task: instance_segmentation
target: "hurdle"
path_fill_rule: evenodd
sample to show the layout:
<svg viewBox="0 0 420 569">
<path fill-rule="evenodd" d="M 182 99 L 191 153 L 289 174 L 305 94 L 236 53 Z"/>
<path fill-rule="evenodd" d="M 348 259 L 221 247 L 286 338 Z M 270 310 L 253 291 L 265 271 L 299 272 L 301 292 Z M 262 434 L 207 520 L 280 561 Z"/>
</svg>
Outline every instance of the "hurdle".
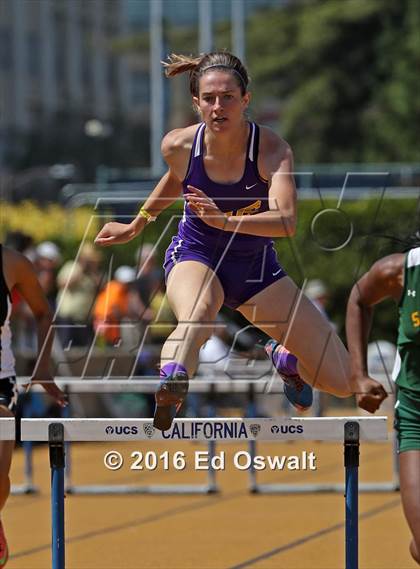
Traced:
<svg viewBox="0 0 420 569">
<path fill-rule="evenodd" d="M 190 382 L 190 393 L 209 394 L 213 398 L 219 394 L 246 394 L 248 399 L 246 416 L 255 417 L 257 413 L 255 402 L 256 395 L 273 394 L 283 394 L 283 382 L 264 377 L 264 369 L 257 368 L 247 372 L 251 379 L 218 379 L 206 380 L 200 379 Z M 206 494 L 217 493 L 216 472 L 212 469 L 208 470 L 206 484 L 176 485 L 172 484 L 143 486 L 137 485 L 77 485 L 72 483 L 70 463 L 70 443 L 66 451 L 67 460 L 66 471 L 66 493 L 71 494 Z M 75 393 L 138 393 L 153 394 L 160 381 L 155 377 L 136 379 L 76 379 L 68 377 L 57 378 L 56 383 L 70 394 Z M 249 489 L 251 493 L 283 494 L 316 493 L 342 493 L 345 485 L 332 483 L 314 484 L 283 483 L 271 484 L 262 484 L 258 482 L 256 470 L 252 467 L 249 471 Z M 392 436 L 393 466 L 391 481 L 359 482 L 359 492 L 376 493 L 385 493 L 399 491 L 399 481 L 397 443 L 396 437 Z M 18 493 L 27 493 L 24 488 L 33 487 L 32 470 L 25 477 L 26 483 Z M 257 455 L 257 440 L 249 440 L 249 454 L 253 457 Z M 25 452 L 25 473 L 31 465 L 30 456 Z M 215 452 L 215 441 L 208 441 L 210 455 Z M 216 416 L 214 403 L 211 409 Z M 255 379 L 255 374 L 261 375 L 259 379 Z M 39 385 L 34 388 L 40 390 Z"/>
<path fill-rule="evenodd" d="M 272 494 L 294 494 L 317 493 L 338 493 L 342 494 L 345 490 L 345 484 L 328 483 L 290 484 L 285 483 L 267 484 L 258 483 L 257 472 L 253 465 L 253 460 L 257 454 L 257 440 L 249 440 L 249 452 L 252 459 L 251 466 L 249 470 L 249 489 L 251 493 Z M 393 476 L 392 480 L 383 482 L 378 481 L 358 483 L 358 491 L 365 493 L 383 493 L 396 492 L 400 490 L 399 477 L 398 450 L 397 439 L 394 432 L 392 435 L 393 453 Z M 255 393 L 253 385 L 250 385 L 249 400 L 247 408 L 247 415 L 250 416 L 254 414 L 256 410 L 255 401 Z M 387 439 L 379 439 L 375 442 L 387 442 Z"/>
<path fill-rule="evenodd" d="M 163 433 L 153 428 L 152 419 L 63 419 L 59 421 L 50 419 L 23 419 L 21 425 L 21 440 L 27 440 L 48 442 L 50 451 L 51 482 L 52 534 L 52 569 L 65 569 L 64 480 L 65 454 L 65 443 L 69 441 L 110 442 L 147 440 L 152 442 L 161 441 L 178 441 L 191 440 L 198 441 L 239 442 L 252 440 L 278 442 L 289 440 L 317 440 L 340 441 L 344 444 L 345 488 L 345 547 L 346 569 L 358 569 L 358 485 L 359 447 L 360 441 L 370 441 L 387 440 L 387 417 L 333 417 L 331 418 L 294 418 L 278 420 L 274 419 L 211 418 L 175 420 L 171 429 Z"/>
</svg>

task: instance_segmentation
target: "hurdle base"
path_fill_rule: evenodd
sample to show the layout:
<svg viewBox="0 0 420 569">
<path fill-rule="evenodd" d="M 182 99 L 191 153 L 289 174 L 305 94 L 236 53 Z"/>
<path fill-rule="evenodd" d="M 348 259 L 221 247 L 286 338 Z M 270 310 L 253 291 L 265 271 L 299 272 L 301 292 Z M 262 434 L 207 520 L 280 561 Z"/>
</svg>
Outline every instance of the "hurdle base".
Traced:
<svg viewBox="0 0 420 569">
<path fill-rule="evenodd" d="M 32 484 L 22 484 L 20 485 L 12 485 L 11 488 L 11 494 L 14 495 L 24 495 L 35 494 L 39 493 L 39 488 L 36 486 Z"/>
<path fill-rule="evenodd" d="M 219 492 L 219 488 L 215 485 L 154 485 L 146 486 L 124 485 L 77 485 L 70 486 L 65 489 L 66 494 L 95 495 L 111 495 L 116 494 L 120 495 L 127 494 L 164 494 L 169 495 L 174 494 L 178 495 L 199 494 L 214 494 Z"/>
<path fill-rule="evenodd" d="M 344 484 L 324 483 L 318 484 L 263 484 L 255 485 L 250 488 L 250 492 L 254 494 L 292 494 L 315 493 L 337 493 L 344 494 L 345 488 Z M 370 493 L 386 493 L 399 491 L 399 484 L 395 482 L 385 482 L 381 483 L 359 483 L 359 492 Z"/>
</svg>

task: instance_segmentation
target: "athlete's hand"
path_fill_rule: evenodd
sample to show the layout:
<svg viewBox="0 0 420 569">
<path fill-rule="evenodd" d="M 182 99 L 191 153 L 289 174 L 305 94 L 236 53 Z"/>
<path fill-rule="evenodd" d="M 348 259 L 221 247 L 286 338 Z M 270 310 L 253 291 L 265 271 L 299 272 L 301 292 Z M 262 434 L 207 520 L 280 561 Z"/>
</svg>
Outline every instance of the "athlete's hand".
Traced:
<svg viewBox="0 0 420 569">
<path fill-rule="evenodd" d="M 382 403 L 388 396 L 382 384 L 368 376 L 361 376 L 354 381 L 356 400 L 359 407 L 371 413 L 377 411 Z"/>
<path fill-rule="evenodd" d="M 136 218 L 136 227 L 133 223 L 127 224 L 116 222 L 110 222 L 105 224 L 96 237 L 94 242 L 99 245 L 104 246 L 108 246 L 127 243 L 139 234 L 146 224 L 147 220 L 143 218 Z"/>
<path fill-rule="evenodd" d="M 212 199 L 207 196 L 204 192 L 199 189 L 189 185 L 188 187 L 189 193 L 185 194 L 184 196 L 189 206 L 192 210 L 203 222 L 212 227 L 223 230 L 226 228 L 227 218 L 226 214 L 221 211 Z"/>
<path fill-rule="evenodd" d="M 59 406 L 63 408 L 68 405 L 67 397 L 65 393 L 58 387 L 54 381 L 53 377 L 49 374 L 42 374 L 37 372 L 31 379 L 29 383 L 24 386 L 27 393 L 33 384 L 37 384 L 41 385 L 46 392 L 52 397 Z"/>
</svg>

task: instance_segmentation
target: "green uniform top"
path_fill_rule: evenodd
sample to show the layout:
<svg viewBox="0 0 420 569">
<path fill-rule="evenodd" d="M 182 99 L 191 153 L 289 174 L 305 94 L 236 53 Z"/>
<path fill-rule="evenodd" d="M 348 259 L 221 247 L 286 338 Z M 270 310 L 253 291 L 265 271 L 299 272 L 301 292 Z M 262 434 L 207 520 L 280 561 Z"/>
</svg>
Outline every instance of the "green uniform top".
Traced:
<svg viewBox="0 0 420 569">
<path fill-rule="evenodd" d="M 393 373 L 393 377 L 398 386 L 415 390 L 420 392 L 420 246 L 409 251 L 406 257 L 404 272 L 404 284 L 402 296 L 399 305 L 399 325 L 397 345 L 397 355 Z"/>
</svg>

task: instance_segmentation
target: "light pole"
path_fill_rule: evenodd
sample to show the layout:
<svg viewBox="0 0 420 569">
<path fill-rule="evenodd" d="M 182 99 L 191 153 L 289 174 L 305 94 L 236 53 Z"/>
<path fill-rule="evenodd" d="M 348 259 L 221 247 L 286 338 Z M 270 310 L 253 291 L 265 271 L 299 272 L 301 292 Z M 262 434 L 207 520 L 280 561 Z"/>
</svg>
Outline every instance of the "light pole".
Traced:
<svg viewBox="0 0 420 569">
<path fill-rule="evenodd" d="M 104 146 L 105 140 L 109 138 L 113 133 L 113 129 L 111 125 L 98 119 L 90 119 L 85 122 L 84 129 L 85 135 L 93 140 L 96 148 L 95 181 L 97 183 L 107 183 L 107 166 L 101 163 L 104 158 Z"/>
<path fill-rule="evenodd" d="M 207 53 L 213 50 L 213 46 L 212 19 L 212 0 L 199 0 L 199 53 Z"/>
<path fill-rule="evenodd" d="M 232 40 L 233 52 L 243 63 L 245 59 L 245 8 L 243 0 L 231 0 L 231 26 Z"/>
<path fill-rule="evenodd" d="M 160 146 L 164 133 L 164 109 L 163 76 L 161 62 L 163 58 L 163 38 L 162 15 L 162 0 L 150 0 L 150 88 L 151 124 L 151 139 L 150 143 L 151 155 L 151 177 L 158 178 L 164 173 L 164 165 L 161 153 Z"/>
</svg>

